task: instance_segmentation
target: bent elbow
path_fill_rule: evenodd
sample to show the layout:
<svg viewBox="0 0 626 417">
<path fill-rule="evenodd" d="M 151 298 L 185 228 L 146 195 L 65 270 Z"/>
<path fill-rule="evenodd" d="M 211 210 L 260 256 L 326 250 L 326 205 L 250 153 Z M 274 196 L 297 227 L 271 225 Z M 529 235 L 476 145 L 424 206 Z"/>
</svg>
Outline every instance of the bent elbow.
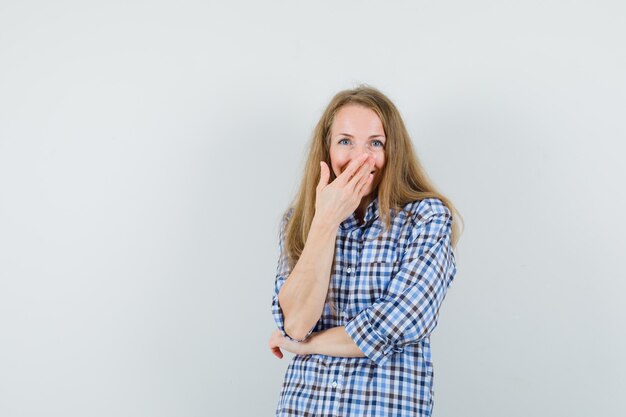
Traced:
<svg viewBox="0 0 626 417">
<path fill-rule="evenodd" d="M 292 321 L 286 320 L 284 329 L 287 335 L 294 340 L 299 341 L 303 341 L 311 334 L 312 330 L 301 324 L 295 323 L 290 322 Z"/>
</svg>

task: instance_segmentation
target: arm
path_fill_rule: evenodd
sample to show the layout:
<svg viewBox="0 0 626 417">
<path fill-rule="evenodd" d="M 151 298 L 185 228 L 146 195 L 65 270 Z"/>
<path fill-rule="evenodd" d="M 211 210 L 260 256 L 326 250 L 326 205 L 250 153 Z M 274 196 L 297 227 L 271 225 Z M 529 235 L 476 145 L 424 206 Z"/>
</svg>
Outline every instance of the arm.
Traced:
<svg viewBox="0 0 626 417">
<path fill-rule="evenodd" d="M 290 274 L 285 244 L 285 232 L 288 216 L 285 216 L 281 224 L 279 243 L 281 253 L 277 269 L 275 292 L 272 308 L 274 317 L 279 329 L 283 335 L 297 341 L 301 341 L 307 338 L 312 332 L 323 311 L 324 305 L 328 290 L 338 225 L 314 217 L 303 251 L 298 261 Z"/>
<path fill-rule="evenodd" d="M 344 326 L 340 326 L 314 333 L 304 342 L 295 341 L 284 336 L 277 330 L 272 335 L 270 339 L 269 346 L 272 351 L 277 357 L 282 359 L 283 355 L 281 349 L 300 355 L 319 354 L 338 357 L 365 357 L 365 355 L 346 332 Z"/>
<path fill-rule="evenodd" d="M 286 218 L 281 225 L 280 248 L 281 253 L 278 266 L 273 304 L 273 314 L 279 329 L 284 336 L 301 341 L 310 335 L 322 315 L 329 285 L 336 238 L 340 223 L 357 208 L 366 187 L 373 177 L 370 173 L 373 163 L 369 154 L 365 152 L 361 157 L 353 159 L 348 166 L 333 182 L 329 184 L 330 169 L 325 162 L 320 161 L 320 176 L 316 191 L 315 212 L 302 253 L 292 271 L 289 271 L 285 239 Z"/>
<path fill-rule="evenodd" d="M 339 357 L 365 357 L 365 355 L 346 332 L 344 326 L 339 326 L 315 333 L 311 336 L 308 342 L 309 346 L 307 350 L 311 354 L 320 354 Z"/>
<path fill-rule="evenodd" d="M 404 345 L 417 343 L 430 335 L 437 324 L 439 310 L 448 286 L 454 277 L 456 270 L 450 239 L 452 217 L 447 208 L 440 203 L 431 205 L 412 229 L 410 238 L 401 260 L 401 267 L 392 279 L 385 295 L 355 316 L 345 327 L 346 332 L 365 355 L 379 365 L 384 364 L 394 352 L 401 352 Z"/>
</svg>

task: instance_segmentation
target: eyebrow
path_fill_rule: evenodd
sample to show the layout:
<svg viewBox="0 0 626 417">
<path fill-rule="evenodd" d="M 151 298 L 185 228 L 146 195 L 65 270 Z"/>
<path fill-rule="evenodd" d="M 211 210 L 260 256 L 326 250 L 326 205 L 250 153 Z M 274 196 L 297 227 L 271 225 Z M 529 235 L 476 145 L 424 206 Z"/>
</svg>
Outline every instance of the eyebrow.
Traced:
<svg viewBox="0 0 626 417">
<path fill-rule="evenodd" d="M 385 138 L 385 136 L 383 135 L 372 135 L 368 138 L 371 138 L 369 139 L 379 137 Z M 337 135 L 342 135 L 347 136 L 352 138 L 355 136 L 345 133 L 340 133 Z"/>
</svg>

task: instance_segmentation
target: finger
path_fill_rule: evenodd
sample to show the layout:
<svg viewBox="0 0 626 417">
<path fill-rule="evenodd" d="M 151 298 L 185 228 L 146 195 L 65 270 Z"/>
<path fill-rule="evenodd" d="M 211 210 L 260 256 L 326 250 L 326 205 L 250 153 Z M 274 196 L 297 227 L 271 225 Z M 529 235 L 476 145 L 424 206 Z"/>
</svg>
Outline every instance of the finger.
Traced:
<svg viewBox="0 0 626 417">
<path fill-rule="evenodd" d="M 269 343 L 269 347 L 271 351 L 277 358 L 282 359 L 283 355 L 283 354 L 280 349 L 280 345 L 278 341 L 276 340 L 277 336 L 278 335 L 276 334 L 281 332 L 279 330 L 275 330 L 270 338 Z"/>
<path fill-rule="evenodd" d="M 362 179 L 366 179 L 370 175 L 369 174 L 373 169 L 373 163 L 368 162 L 364 164 L 363 164 L 359 170 L 349 182 L 347 185 L 353 189 L 355 189 L 357 185 L 360 181 Z"/>
<path fill-rule="evenodd" d="M 365 153 L 357 158 L 356 158 L 349 163 L 347 167 L 337 178 L 341 183 L 346 184 L 350 180 L 357 170 L 366 161 L 370 154 Z"/>
<path fill-rule="evenodd" d="M 370 173 L 366 176 L 361 178 L 357 184 L 355 190 L 360 198 L 362 198 L 365 192 L 365 190 L 368 184 L 372 182 L 373 180 L 374 175 Z"/>
<path fill-rule="evenodd" d="M 280 349 L 281 348 L 276 347 L 271 349 L 273 355 L 280 359 L 282 359 L 283 355 Z"/>
<path fill-rule="evenodd" d="M 320 161 L 320 178 L 318 184 L 318 188 L 327 186 L 330 175 L 330 171 L 328 166 L 327 165 L 324 161 Z"/>
<path fill-rule="evenodd" d="M 271 349 L 273 354 L 277 357 L 277 358 L 282 359 L 283 357 L 284 356 L 279 347 L 275 347 Z"/>
</svg>

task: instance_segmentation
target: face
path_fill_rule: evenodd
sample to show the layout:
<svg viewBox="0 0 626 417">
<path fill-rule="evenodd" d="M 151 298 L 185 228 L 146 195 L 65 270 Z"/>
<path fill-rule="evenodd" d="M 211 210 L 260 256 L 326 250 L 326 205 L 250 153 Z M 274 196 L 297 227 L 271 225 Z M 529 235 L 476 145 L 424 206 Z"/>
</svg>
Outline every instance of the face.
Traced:
<svg viewBox="0 0 626 417">
<path fill-rule="evenodd" d="M 368 196 L 376 189 L 382 178 L 382 169 L 385 163 L 385 152 L 384 148 L 386 141 L 385 134 L 381 120 L 374 111 L 363 106 L 350 104 L 341 107 L 335 116 L 331 129 L 330 158 L 333 171 L 335 176 L 339 176 L 347 167 L 350 162 L 366 152 L 374 159 L 374 165 L 372 169 L 374 176 L 373 180 L 365 189 L 364 196 Z"/>
</svg>

